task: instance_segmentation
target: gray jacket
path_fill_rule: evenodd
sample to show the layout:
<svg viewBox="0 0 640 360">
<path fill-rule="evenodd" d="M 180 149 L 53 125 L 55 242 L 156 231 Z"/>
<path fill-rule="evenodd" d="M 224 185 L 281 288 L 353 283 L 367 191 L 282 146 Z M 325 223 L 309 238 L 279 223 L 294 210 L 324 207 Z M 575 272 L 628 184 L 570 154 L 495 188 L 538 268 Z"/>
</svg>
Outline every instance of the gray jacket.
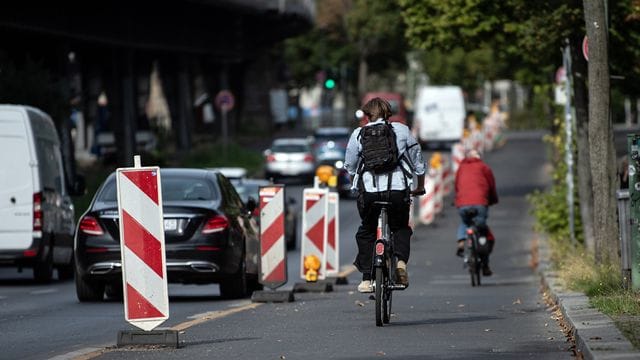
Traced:
<svg viewBox="0 0 640 360">
<path fill-rule="evenodd" d="M 392 173 L 391 186 L 391 190 L 405 190 L 408 185 L 410 189 L 413 182 L 413 177 L 405 179 L 405 175 L 400 166 L 416 175 L 421 175 L 425 174 L 426 166 L 419 143 L 413 136 L 406 125 L 396 122 L 392 122 L 391 124 L 396 135 L 396 141 L 398 149 L 398 153 L 402 160 L 396 170 Z M 362 128 L 357 128 L 353 132 L 348 143 L 345 156 L 345 168 L 353 177 L 352 189 L 356 189 L 360 174 L 357 173 L 361 157 L 362 146 L 359 140 L 359 135 Z M 376 175 L 369 172 L 362 173 L 364 187 L 366 192 L 375 192 L 386 191 L 388 182 L 387 174 Z M 370 126 L 385 120 L 379 119 L 374 122 L 370 122 L 363 126 Z M 376 176 L 376 180 L 374 182 L 374 176 Z"/>
</svg>

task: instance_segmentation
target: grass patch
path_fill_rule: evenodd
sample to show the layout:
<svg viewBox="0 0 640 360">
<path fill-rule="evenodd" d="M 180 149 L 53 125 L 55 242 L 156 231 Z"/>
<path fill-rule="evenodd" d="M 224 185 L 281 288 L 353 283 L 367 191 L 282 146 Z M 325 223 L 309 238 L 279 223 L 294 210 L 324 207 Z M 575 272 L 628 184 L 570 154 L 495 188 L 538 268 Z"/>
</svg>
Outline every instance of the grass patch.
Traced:
<svg viewBox="0 0 640 360">
<path fill-rule="evenodd" d="M 257 151 L 247 149 L 235 143 L 229 143 L 227 149 L 227 158 L 224 157 L 224 149 L 222 144 L 217 143 L 213 144 L 208 144 L 200 145 L 190 151 L 188 155 L 178 162 L 182 167 L 197 168 L 220 167 L 241 167 L 247 169 L 249 176 L 260 176 L 262 172 L 262 168 L 264 161 L 262 154 Z"/>
<path fill-rule="evenodd" d="M 630 290 L 624 289 L 622 285 L 622 276 L 617 266 L 610 264 L 596 265 L 595 259 L 584 251 L 576 251 L 564 240 L 551 239 L 550 243 L 551 247 L 551 259 L 557 274 L 568 289 L 581 292 L 588 296 L 591 305 L 603 313 L 609 315 L 615 322 L 617 326 L 636 348 L 640 348 L 640 293 Z"/>
</svg>

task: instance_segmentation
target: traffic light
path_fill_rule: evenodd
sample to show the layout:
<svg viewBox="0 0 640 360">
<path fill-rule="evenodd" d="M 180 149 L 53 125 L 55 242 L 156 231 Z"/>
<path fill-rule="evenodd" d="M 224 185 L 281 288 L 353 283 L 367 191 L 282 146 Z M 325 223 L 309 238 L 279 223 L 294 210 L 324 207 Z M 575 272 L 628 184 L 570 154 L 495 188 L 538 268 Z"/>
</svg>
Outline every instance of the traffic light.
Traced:
<svg viewBox="0 0 640 360">
<path fill-rule="evenodd" d="M 327 78 L 324 83 L 325 88 L 328 89 L 333 89 L 335 86 L 335 80 L 331 78 Z"/>
</svg>

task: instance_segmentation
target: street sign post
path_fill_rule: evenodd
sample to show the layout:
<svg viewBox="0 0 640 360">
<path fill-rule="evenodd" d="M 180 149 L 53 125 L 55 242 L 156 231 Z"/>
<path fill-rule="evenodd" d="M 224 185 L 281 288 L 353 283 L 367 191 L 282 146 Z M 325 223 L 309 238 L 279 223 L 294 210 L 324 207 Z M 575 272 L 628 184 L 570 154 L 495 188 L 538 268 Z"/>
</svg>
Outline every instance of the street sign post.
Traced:
<svg viewBox="0 0 640 360">
<path fill-rule="evenodd" d="M 117 189 L 120 239 L 122 244 L 121 249 L 125 320 L 142 330 L 150 331 L 169 318 L 169 310 L 162 201 L 160 171 L 158 167 L 141 167 L 138 155 L 135 160 L 135 168 L 117 168 Z"/>
<path fill-rule="evenodd" d="M 227 159 L 228 135 L 228 126 L 227 113 L 233 109 L 235 104 L 235 99 L 232 93 L 228 90 L 222 90 L 217 93 L 214 101 L 216 106 L 221 113 L 222 129 L 223 155 L 225 162 Z"/>
</svg>

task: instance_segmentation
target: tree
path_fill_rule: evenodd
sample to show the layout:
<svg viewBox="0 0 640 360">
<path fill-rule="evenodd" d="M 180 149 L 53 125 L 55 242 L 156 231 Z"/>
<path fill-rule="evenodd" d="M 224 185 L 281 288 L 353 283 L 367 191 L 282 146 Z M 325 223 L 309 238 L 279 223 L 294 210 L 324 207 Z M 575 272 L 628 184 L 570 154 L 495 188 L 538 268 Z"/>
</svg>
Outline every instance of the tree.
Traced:
<svg viewBox="0 0 640 360">
<path fill-rule="evenodd" d="M 587 98 L 586 93 L 586 65 L 580 53 L 584 22 L 581 0 L 548 0 L 532 2 L 524 0 L 508 0 L 497 2 L 489 0 L 398 0 L 403 10 L 403 16 L 407 25 L 406 35 L 410 44 L 423 49 L 462 47 L 468 51 L 485 47 L 493 49 L 495 62 L 512 71 L 512 77 L 525 84 L 533 85 L 550 83 L 556 68 L 561 62 L 560 50 L 568 38 L 573 61 L 572 74 L 576 116 L 578 152 L 577 165 L 582 224 L 588 248 L 593 249 L 592 220 L 593 207 L 589 155 Z"/>
<path fill-rule="evenodd" d="M 589 46 L 588 82 L 589 88 L 589 134 L 591 171 L 593 182 L 594 203 L 596 204 L 594 214 L 594 230 L 596 253 L 596 260 L 602 262 L 618 260 L 618 251 L 615 189 L 616 185 L 615 152 L 612 141 L 613 133 L 609 103 L 610 92 L 608 52 L 607 46 L 608 38 L 607 20 L 605 16 L 604 3 L 600 0 L 584 0 L 584 15 Z"/>
</svg>

